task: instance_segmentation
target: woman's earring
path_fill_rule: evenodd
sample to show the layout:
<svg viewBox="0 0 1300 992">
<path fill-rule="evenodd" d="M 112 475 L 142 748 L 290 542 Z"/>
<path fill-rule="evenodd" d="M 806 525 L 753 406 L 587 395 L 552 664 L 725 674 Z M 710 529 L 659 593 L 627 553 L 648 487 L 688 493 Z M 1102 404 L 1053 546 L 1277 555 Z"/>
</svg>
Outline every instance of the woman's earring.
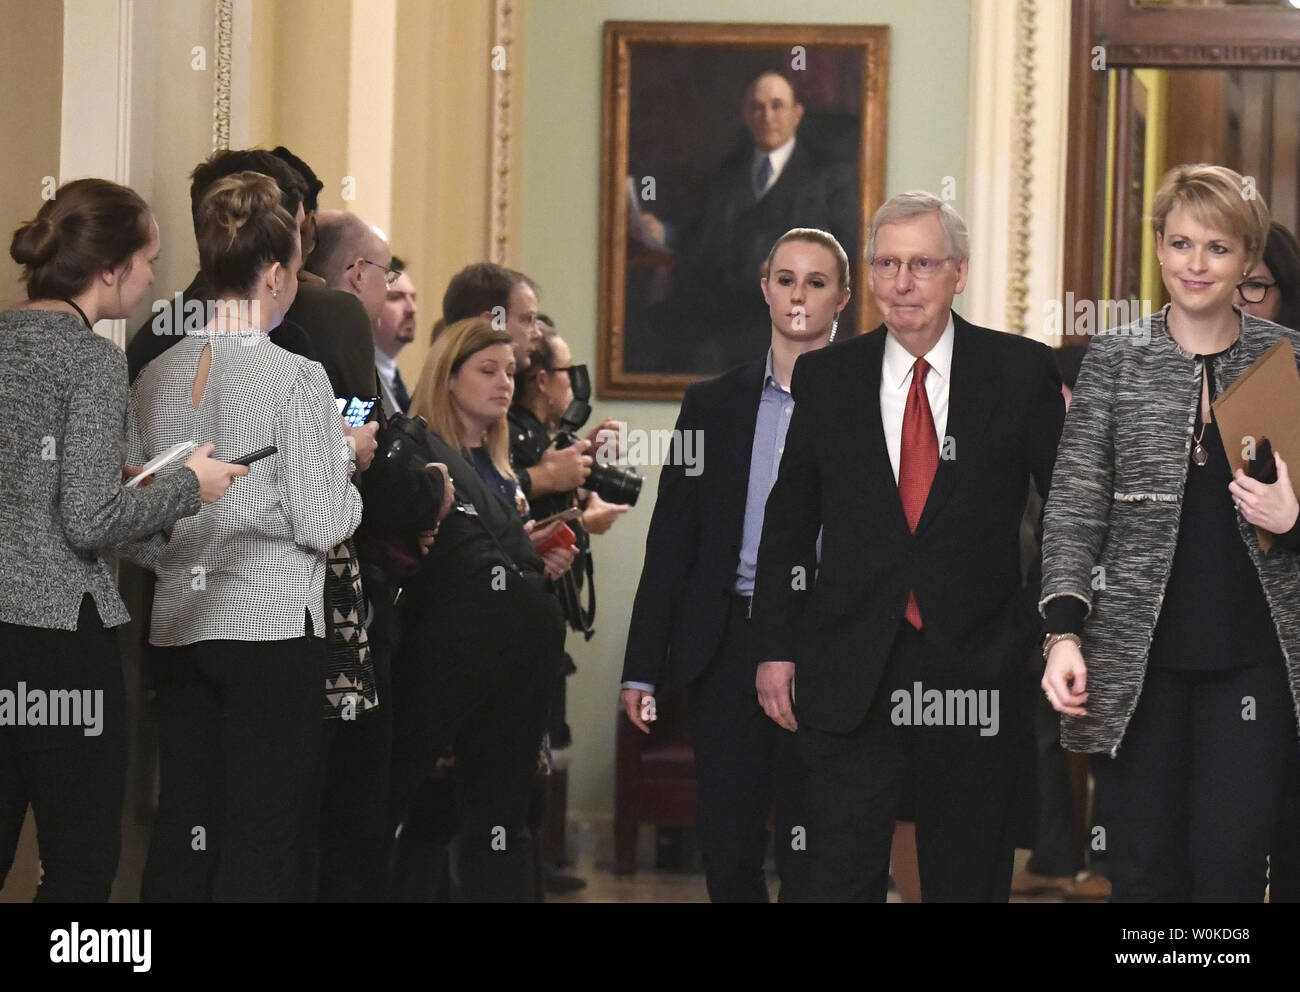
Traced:
<svg viewBox="0 0 1300 992">
<path fill-rule="evenodd" d="M 280 294 L 278 289 L 272 289 L 272 294 L 273 298 L 279 299 L 278 298 Z"/>
<path fill-rule="evenodd" d="M 837 314 L 833 320 L 828 342 L 829 343 L 834 341 L 836 336 L 838 325 L 838 316 Z"/>
</svg>

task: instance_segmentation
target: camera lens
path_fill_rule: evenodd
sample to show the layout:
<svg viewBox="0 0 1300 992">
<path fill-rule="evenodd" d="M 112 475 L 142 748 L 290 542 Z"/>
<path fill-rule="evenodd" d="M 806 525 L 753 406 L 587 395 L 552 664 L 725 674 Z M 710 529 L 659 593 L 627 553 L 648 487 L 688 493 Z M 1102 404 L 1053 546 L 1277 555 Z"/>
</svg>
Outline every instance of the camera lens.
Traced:
<svg viewBox="0 0 1300 992">
<path fill-rule="evenodd" d="M 612 466 L 594 465 L 585 487 L 594 492 L 607 502 L 622 505 L 635 506 L 641 490 L 644 478 L 633 470 Z"/>
</svg>

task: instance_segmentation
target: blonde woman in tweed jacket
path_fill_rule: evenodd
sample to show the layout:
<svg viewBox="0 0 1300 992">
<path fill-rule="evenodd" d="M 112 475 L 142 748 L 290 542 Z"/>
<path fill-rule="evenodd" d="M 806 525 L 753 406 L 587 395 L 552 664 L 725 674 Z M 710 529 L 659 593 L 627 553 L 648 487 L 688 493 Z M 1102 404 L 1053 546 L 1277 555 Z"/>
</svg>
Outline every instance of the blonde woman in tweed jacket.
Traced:
<svg viewBox="0 0 1300 992">
<path fill-rule="evenodd" d="M 1114 901 L 1260 901 L 1266 887 L 1266 856 L 1289 751 L 1296 746 L 1296 700 L 1300 695 L 1300 512 L 1283 459 L 1276 457 L 1278 480 L 1269 486 L 1231 471 L 1226 453 L 1244 440 L 1220 437 L 1209 405 L 1282 335 L 1299 344 L 1296 332 L 1245 314 L 1232 305 L 1234 290 L 1260 256 L 1269 220 L 1266 207 L 1240 175 L 1221 166 L 1181 166 L 1169 173 L 1153 204 L 1152 226 L 1170 304 L 1156 314 L 1093 341 L 1088 350 L 1064 429 L 1045 517 L 1042 611 L 1046 621 L 1044 692 L 1062 717 L 1062 744 L 1072 751 L 1100 753 L 1093 765 L 1104 827 Z M 1280 535 L 1269 554 L 1261 552 L 1255 526 Z"/>
</svg>

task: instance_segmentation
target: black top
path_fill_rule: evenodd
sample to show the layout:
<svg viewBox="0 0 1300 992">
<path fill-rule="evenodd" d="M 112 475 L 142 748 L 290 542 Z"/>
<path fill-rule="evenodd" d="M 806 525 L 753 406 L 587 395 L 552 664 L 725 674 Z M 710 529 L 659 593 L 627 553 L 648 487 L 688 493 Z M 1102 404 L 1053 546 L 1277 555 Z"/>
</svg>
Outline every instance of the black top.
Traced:
<svg viewBox="0 0 1300 992">
<path fill-rule="evenodd" d="M 516 403 L 512 405 L 508 413 L 510 433 L 510 463 L 518 478 L 520 487 L 530 504 L 532 519 L 541 519 L 574 505 L 574 492 L 549 493 L 535 497 L 531 491 L 531 480 L 527 470 L 539 464 L 552 439 L 544 423 L 528 408 Z"/>
<path fill-rule="evenodd" d="M 1212 411 L 1210 424 L 1204 424 L 1198 402 L 1194 429 L 1209 457 L 1206 465 L 1196 466 L 1189 451 L 1181 517 L 1173 561 L 1151 647 L 1149 663 L 1160 668 L 1190 671 L 1229 671 L 1280 657 L 1280 648 L 1263 587 L 1237 526 L 1237 512 L 1228 487 L 1233 475 Z M 1057 597 L 1047 605 L 1045 630 L 1051 633 L 1081 633 L 1086 605 L 1073 597 Z M 1294 529 L 1276 540 L 1284 548 L 1300 547 L 1300 519 Z M 1212 400 L 1216 394 L 1212 361 L 1217 355 L 1202 356 Z"/>
<path fill-rule="evenodd" d="M 486 484 L 475 466 L 433 432 L 426 435 L 428 460 L 442 462 L 448 466 L 455 487 L 456 507 L 439 525 L 437 536 L 428 555 L 423 561 L 422 573 L 413 592 L 434 597 L 451 593 L 487 595 L 497 590 L 492 583 L 499 576 L 495 566 L 504 565 L 511 576 L 528 573 L 539 579 L 544 567 L 533 546 L 513 505 L 500 498 L 496 489 Z"/>
<path fill-rule="evenodd" d="M 1233 476 L 1212 411 L 1209 424 L 1204 424 L 1198 402 L 1194 432 L 1209 456 L 1206 465 L 1196 466 L 1190 454 L 1179 531 L 1166 592 L 1152 642 L 1149 664 L 1160 668 L 1203 671 L 1225 671 L 1241 668 L 1278 656 L 1280 650 L 1261 582 L 1236 525 L 1237 512 L 1228 488 Z M 1215 397 L 1212 356 L 1202 356 L 1211 398 Z"/>
</svg>

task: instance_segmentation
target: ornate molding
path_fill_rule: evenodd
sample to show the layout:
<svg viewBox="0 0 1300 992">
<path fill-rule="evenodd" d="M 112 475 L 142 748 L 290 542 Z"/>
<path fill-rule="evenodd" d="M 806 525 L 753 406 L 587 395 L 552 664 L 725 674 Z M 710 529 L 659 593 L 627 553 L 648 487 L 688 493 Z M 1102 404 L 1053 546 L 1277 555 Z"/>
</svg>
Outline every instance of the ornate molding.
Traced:
<svg viewBox="0 0 1300 992">
<path fill-rule="evenodd" d="M 1008 275 L 1006 289 L 1006 311 L 1008 330 L 1023 336 L 1028 329 L 1027 319 L 1031 257 L 1030 242 L 1033 211 L 1033 166 L 1037 0 L 1020 0 L 1016 13 L 1015 70 L 1010 196 L 1011 200 L 1008 253 Z"/>
<path fill-rule="evenodd" d="M 495 263 L 506 264 L 509 252 L 512 113 L 512 46 L 515 28 L 515 5 L 513 0 L 492 0 L 492 46 L 490 106 L 489 203 L 489 259 Z"/>
<path fill-rule="evenodd" d="M 1112 43 L 1105 46 L 1108 65 L 1130 64 L 1143 66 L 1160 65 L 1176 65 L 1182 67 L 1197 63 L 1209 66 L 1227 65 L 1237 67 L 1276 67 L 1295 68 L 1300 62 L 1300 45 L 1235 44 L 1223 45 L 1204 44 L 1192 45 L 1119 44 Z"/>
<path fill-rule="evenodd" d="M 213 124 L 213 152 L 230 148 L 231 114 L 231 79 L 233 24 L 233 0 L 216 0 L 215 7 Z"/>
</svg>

